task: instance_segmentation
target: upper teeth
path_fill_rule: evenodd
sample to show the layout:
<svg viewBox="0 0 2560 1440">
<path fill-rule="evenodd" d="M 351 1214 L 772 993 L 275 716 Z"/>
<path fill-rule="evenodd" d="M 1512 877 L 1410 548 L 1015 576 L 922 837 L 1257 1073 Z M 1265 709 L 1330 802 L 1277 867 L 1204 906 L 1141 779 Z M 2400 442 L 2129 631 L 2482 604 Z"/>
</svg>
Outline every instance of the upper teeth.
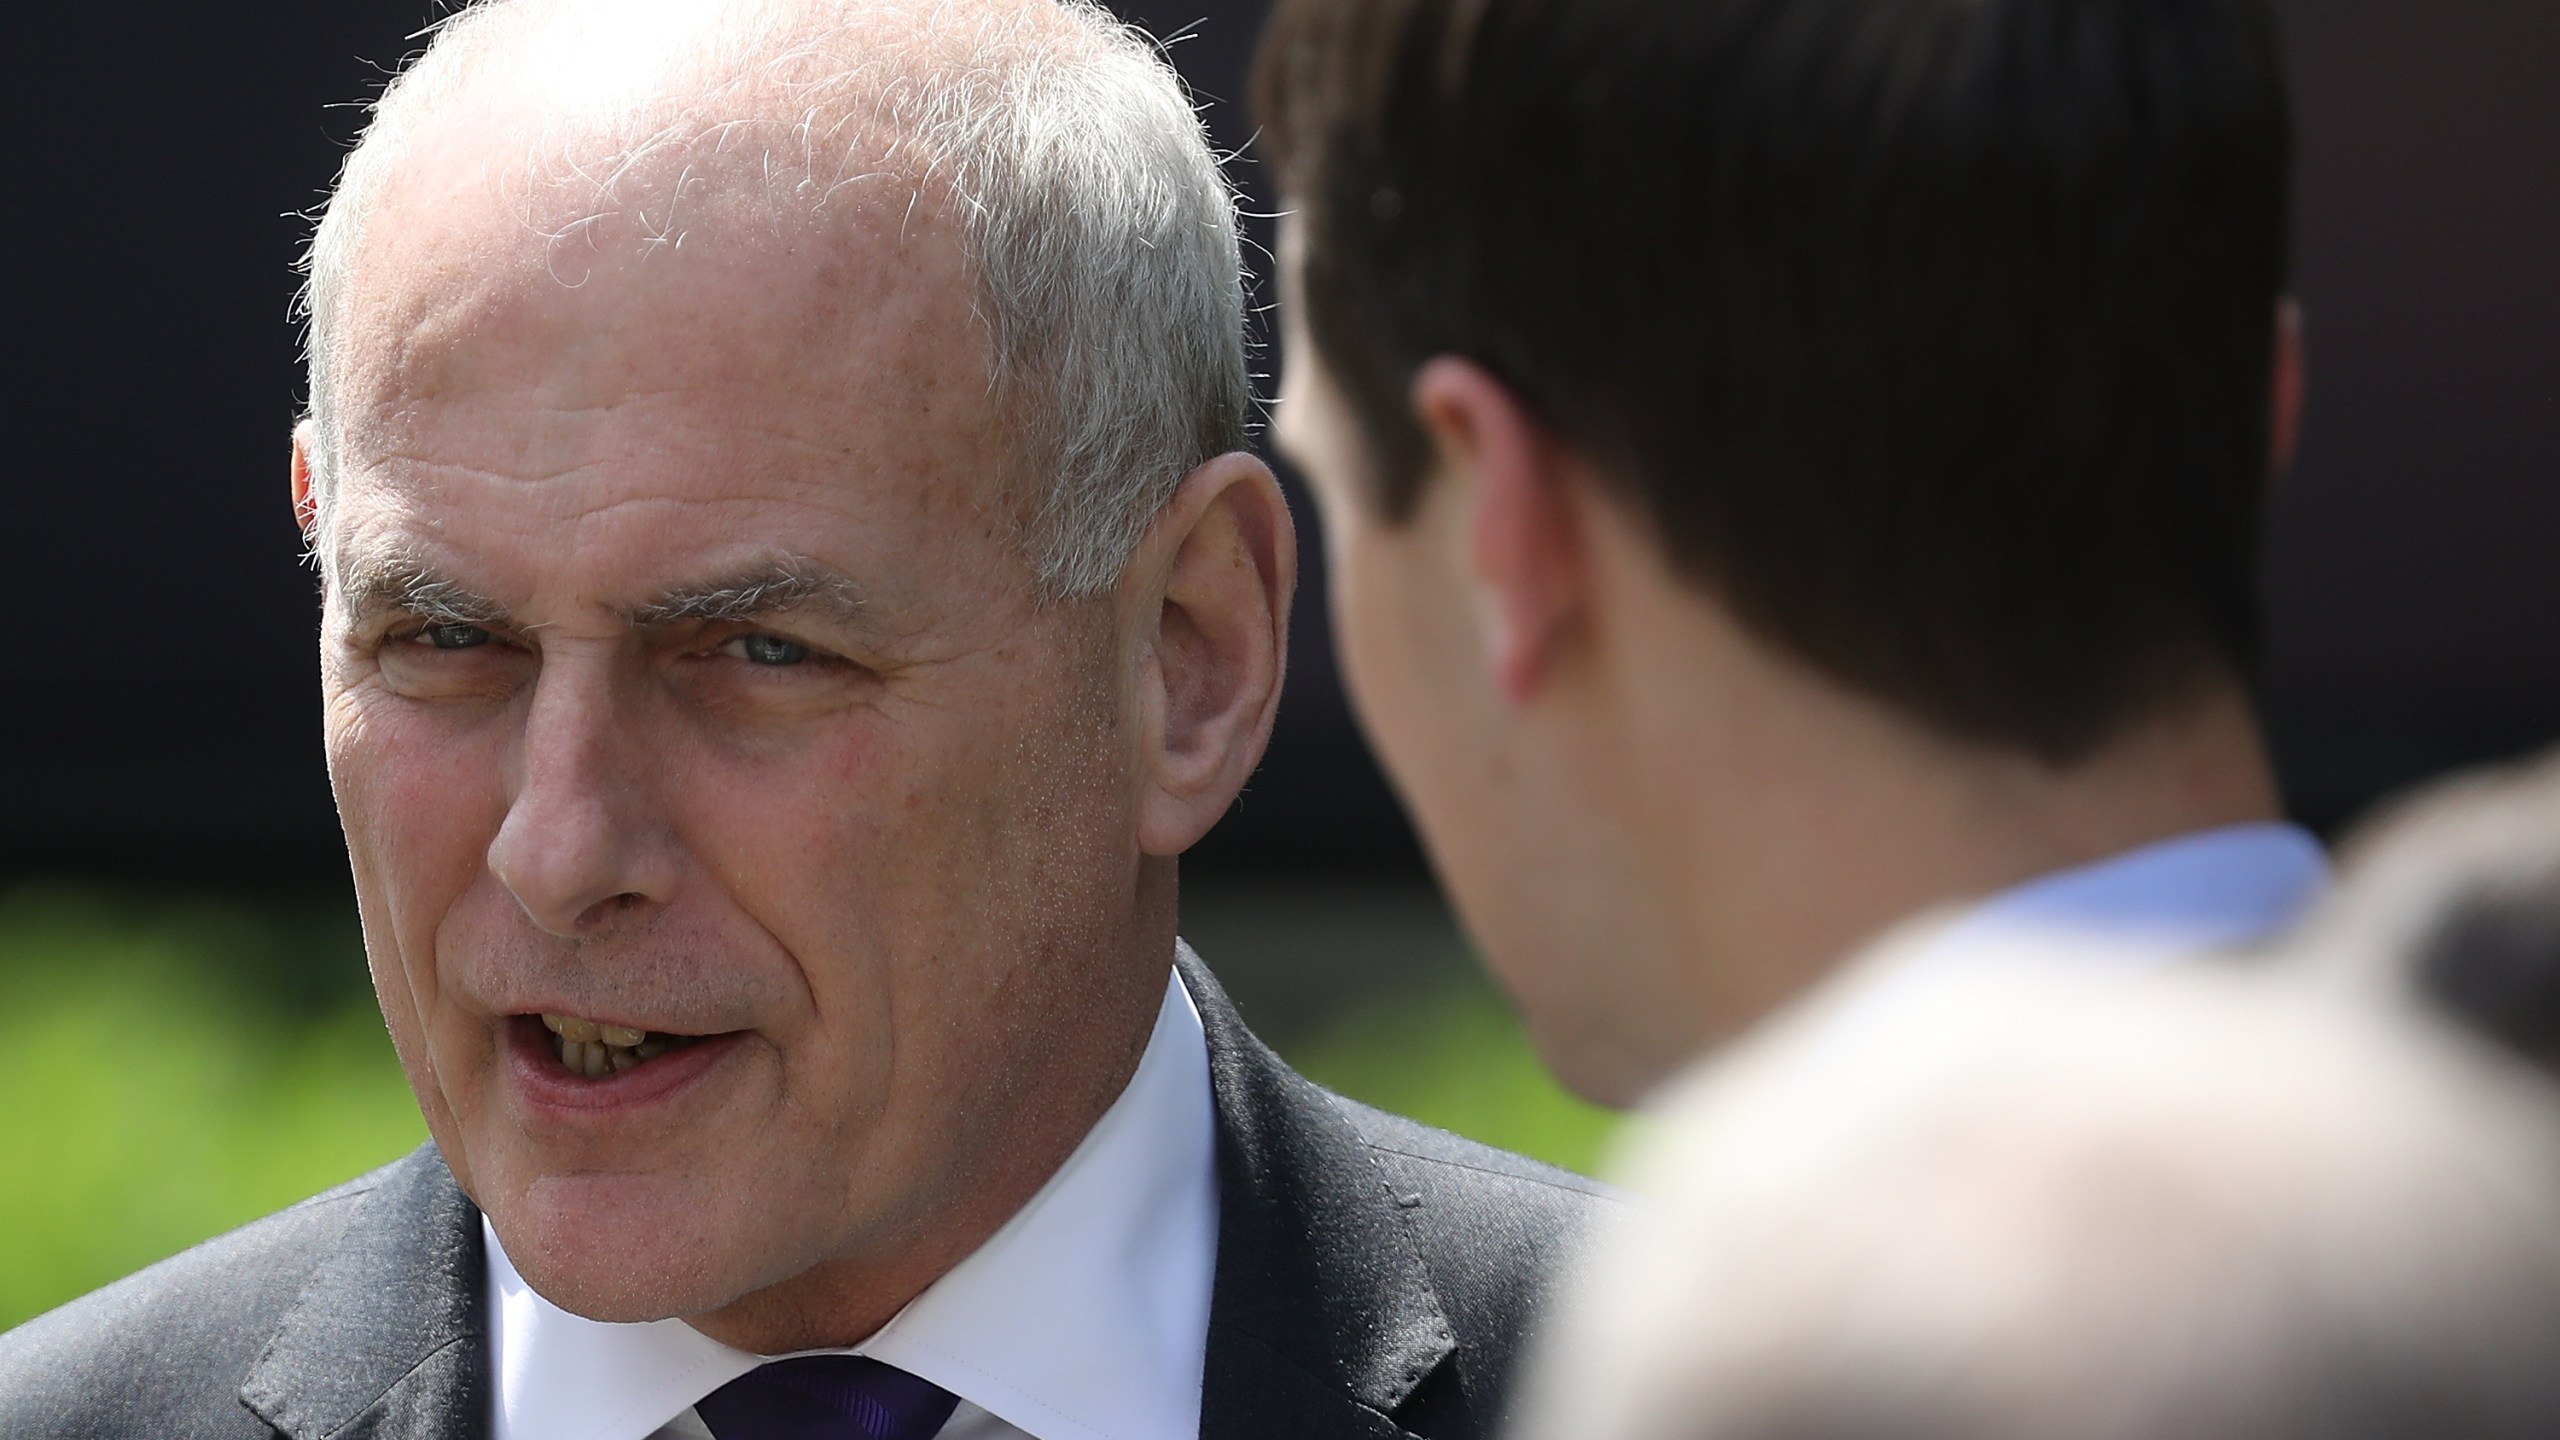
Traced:
<svg viewBox="0 0 2560 1440">
<path fill-rule="evenodd" d="M 672 1048 L 678 1037 L 654 1037 L 642 1030 L 592 1021 L 584 1018 L 543 1013 L 539 1018 L 556 1037 L 555 1049 L 564 1067 L 592 1079 L 616 1073 L 653 1058 Z"/>
<path fill-rule="evenodd" d="M 621 1048 L 638 1047 L 647 1037 L 647 1031 L 596 1022 L 588 1019 L 545 1013 L 540 1017 L 548 1029 L 567 1040 L 583 1043 L 600 1043 Z"/>
</svg>

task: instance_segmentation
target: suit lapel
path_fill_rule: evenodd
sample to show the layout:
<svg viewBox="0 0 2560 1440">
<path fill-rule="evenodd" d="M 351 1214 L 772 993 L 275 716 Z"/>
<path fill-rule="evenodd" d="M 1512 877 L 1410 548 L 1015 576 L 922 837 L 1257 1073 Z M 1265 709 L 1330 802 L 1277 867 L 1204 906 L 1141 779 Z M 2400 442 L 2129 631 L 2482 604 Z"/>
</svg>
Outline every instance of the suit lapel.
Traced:
<svg viewBox="0 0 2560 1440">
<path fill-rule="evenodd" d="M 292 1440 L 479 1440 L 487 1434 L 490 1413 L 481 1233 L 477 1214 L 431 1145 L 387 1171 L 287 1315 L 244 1383 L 240 1398 L 257 1416 Z"/>
<path fill-rule="evenodd" d="M 1177 962 L 1206 1028 L 1218 1125 L 1219 1247 L 1204 1382 L 1202 1434 L 1224 1440 L 1310 1440 L 1352 1436 L 1399 1440 L 1395 1411 L 1451 1355 L 1456 1343 L 1403 1210 L 1360 1136 L 1330 1096 L 1290 1071 L 1246 1029 L 1220 987 L 1186 947 Z M 392 1169 L 367 1198 L 246 1377 L 240 1398 L 257 1416 L 292 1440 L 483 1440 L 491 1411 L 479 1217 L 430 1145 Z"/>
<path fill-rule="evenodd" d="M 1185 946 L 1177 961 L 1207 1031 L 1218 1125 L 1219 1247 L 1204 1384 L 1202 1434 L 1224 1440 L 1404 1435 L 1392 1415 L 1455 1348 L 1455 1338 L 1426 1272 L 1410 1221 L 1361 1138 L 1332 1097 L 1289 1070 L 1248 1031 L 1214 979 Z"/>
</svg>

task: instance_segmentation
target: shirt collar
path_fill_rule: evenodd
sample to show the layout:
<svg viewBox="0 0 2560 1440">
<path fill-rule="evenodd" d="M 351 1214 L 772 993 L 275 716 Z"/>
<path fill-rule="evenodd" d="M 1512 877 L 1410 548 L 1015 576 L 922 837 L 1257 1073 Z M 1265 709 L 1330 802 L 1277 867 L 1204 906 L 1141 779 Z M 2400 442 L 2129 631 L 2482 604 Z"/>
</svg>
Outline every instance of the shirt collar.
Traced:
<svg viewBox="0 0 2560 1440">
<path fill-rule="evenodd" d="M 2037 877 L 1972 905 L 1918 916 L 1869 946 L 1800 1002 L 1790 1018 L 1772 1028 L 1826 1063 L 1855 1064 L 1890 1047 L 1947 971 L 1980 964 L 2044 966 L 2048 961 L 2133 973 L 2203 951 L 2260 942 L 2291 926 L 2329 884 L 2331 866 L 2315 838 L 2295 825 L 2261 822 L 2215 828 L 2165 839 L 2099 861 Z"/>
<path fill-rule="evenodd" d="M 2288 928 L 2330 882 L 2330 864 L 2316 839 L 2298 826 L 2280 822 L 2254 822 L 2199 831 L 2152 843 L 2099 861 L 2041 876 L 1984 901 L 1949 922 L 1931 948 L 1963 946 L 2017 932 L 2079 932 L 2126 948 L 2172 953 L 2250 944 Z"/>
<path fill-rule="evenodd" d="M 1154 1032 L 1128 1087 L 1046 1185 L 995 1235 L 854 1350 L 922 1376 L 1040 1440 L 1191 1440 L 1197 1433 L 1217 1228 L 1214 1121 L 1203 1022 L 1178 976 L 1171 976 Z M 571 1315 L 536 1294 L 519 1276 L 484 1220 L 498 1402 L 494 1440 L 642 1440 L 710 1392 L 770 1358 L 731 1349 L 678 1320 L 611 1325 Z"/>
</svg>

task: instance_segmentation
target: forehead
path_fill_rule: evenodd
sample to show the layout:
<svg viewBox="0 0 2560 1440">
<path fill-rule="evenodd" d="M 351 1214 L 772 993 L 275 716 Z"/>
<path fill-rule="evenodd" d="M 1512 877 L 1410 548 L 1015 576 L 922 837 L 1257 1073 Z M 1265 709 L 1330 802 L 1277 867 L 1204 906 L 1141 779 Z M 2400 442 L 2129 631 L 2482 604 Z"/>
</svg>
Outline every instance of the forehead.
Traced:
<svg viewBox="0 0 2560 1440">
<path fill-rule="evenodd" d="M 354 265 L 337 371 L 342 463 L 339 530 L 396 523 L 453 542 L 495 518 L 563 553 L 567 528 L 594 542 L 598 516 L 681 511 L 703 545 L 767 538 L 726 533 L 737 526 L 805 527 L 830 519 L 874 529 L 977 516 L 999 502 L 1012 453 L 989 393 L 984 344 L 959 243 L 930 197 L 886 174 L 840 188 L 823 208 L 764 187 L 752 162 L 675 147 L 621 176 L 613 208 L 581 211 L 554 195 L 528 196 L 500 138 L 445 147 L 388 188 Z"/>
<path fill-rule="evenodd" d="M 546 376 L 555 387 L 604 383 L 646 369 L 656 378 L 794 391 L 855 381 L 985 384 L 984 361 L 962 249 L 935 196 L 887 166 L 838 180 L 814 197 L 807 174 L 774 173 L 769 146 L 733 125 L 675 141 L 563 141 L 546 137 L 538 117 L 459 122 L 405 147 L 361 234 L 345 299 L 344 400 L 379 409 Z"/>
</svg>

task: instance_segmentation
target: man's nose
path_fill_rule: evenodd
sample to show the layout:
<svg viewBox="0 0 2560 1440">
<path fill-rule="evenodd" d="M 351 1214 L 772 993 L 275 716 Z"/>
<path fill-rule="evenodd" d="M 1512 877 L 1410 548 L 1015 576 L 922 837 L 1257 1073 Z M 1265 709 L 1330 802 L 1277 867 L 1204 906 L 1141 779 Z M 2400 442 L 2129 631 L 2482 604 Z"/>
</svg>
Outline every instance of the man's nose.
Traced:
<svg viewBox="0 0 2560 1440">
<path fill-rule="evenodd" d="M 590 934 L 621 912 L 671 898 L 677 873 L 672 843 L 639 725 L 636 698 L 620 694 L 607 664 L 546 664 L 527 711 L 515 786 L 505 819 L 488 852 L 488 865 L 537 925 L 554 934 L 574 939 Z"/>
</svg>

